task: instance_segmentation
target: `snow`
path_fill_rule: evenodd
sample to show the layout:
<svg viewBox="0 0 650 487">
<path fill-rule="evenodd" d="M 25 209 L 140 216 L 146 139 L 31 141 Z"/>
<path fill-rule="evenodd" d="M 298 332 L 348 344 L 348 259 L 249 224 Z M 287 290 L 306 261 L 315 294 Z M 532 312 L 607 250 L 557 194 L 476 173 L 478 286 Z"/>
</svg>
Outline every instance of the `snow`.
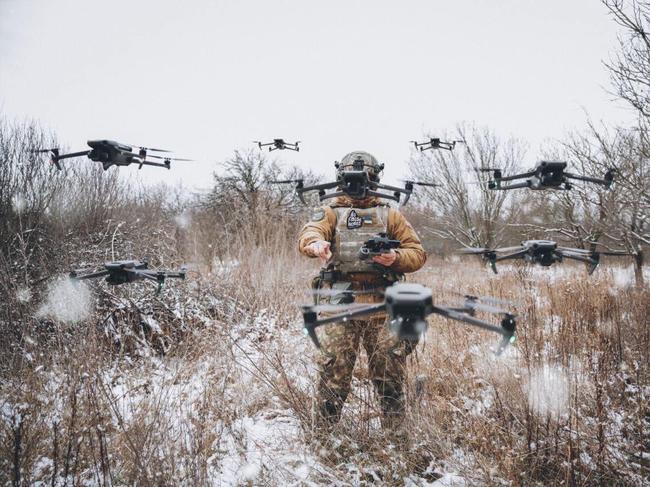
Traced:
<svg viewBox="0 0 650 487">
<path fill-rule="evenodd" d="M 540 368 L 532 370 L 528 381 L 526 385 L 528 393 L 528 401 L 530 406 L 534 411 L 543 416 L 550 415 L 557 417 L 568 412 L 569 400 L 569 380 L 565 371 L 558 367 L 545 364 Z"/>
<path fill-rule="evenodd" d="M 36 317 L 50 317 L 62 322 L 69 323 L 73 323 L 82 321 L 88 318 L 92 312 L 93 302 L 92 295 L 85 283 L 62 277 L 50 283 L 47 290 L 46 299 L 36 313 Z"/>
</svg>

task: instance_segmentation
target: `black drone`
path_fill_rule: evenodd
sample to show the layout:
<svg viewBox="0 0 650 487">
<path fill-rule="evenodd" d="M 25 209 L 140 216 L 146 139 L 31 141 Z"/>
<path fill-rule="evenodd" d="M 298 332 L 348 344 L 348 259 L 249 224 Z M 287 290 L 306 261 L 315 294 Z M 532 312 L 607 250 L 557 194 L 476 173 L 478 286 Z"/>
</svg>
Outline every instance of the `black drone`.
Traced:
<svg viewBox="0 0 650 487">
<path fill-rule="evenodd" d="M 101 162 L 104 170 L 106 170 L 112 166 L 127 166 L 131 164 L 138 164 L 140 170 L 145 165 L 162 167 L 170 169 L 171 165 L 171 161 L 190 161 L 190 159 L 175 158 L 166 156 L 149 155 L 148 152 L 153 152 L 168 153 L 168 150 L 143 147 L 139 146 L 123 144 L 112 140 L 90 140 L 86 142 L 92 150 L 88 150 L 65 154 L 60 154 L 60 149 L 56 148 L 50 149 L 43 149 L 32 151 L 38 153 L 48 153 L 50 156 L 50 160 L 60 171 L 62 168 L 59 161 L 63 159 L 87 156 L 90 160 Z M 154 162 L 147 159 L 150 158 L 161 160 L 163 162 Z M 135 146 L 138 148 L 137 152 L 133 150 Z"/>
<path fill-rule="evenodd" d="M 461 249 L 459 253 L 481 255 L 483 260 L 489 262 L 492 272 L 497 273 L 496 263 L 505 260 L 520 259 L 548 267 L 558 262 L 562 262 L 564 258 L 589 263 L 588 272 L 590 276 L 599 264 L 601 255 L 614 256 L 620 256 L 631 255 L 625 252 L 607 251 L 593 251 L 559 246 L 555 241 L 547 240 L 528 240 L 522 242 L 520 246 L 493 249 L 481 248 L 469 248 Z"/>
<path fill-rule="evenodd" d="M 297 151 L 299 151 L 299 145 L 300 141 L 296 141 L 295 143 L 289 143 L 284 141 L 284 140 L 280 138 L 275 140 L 274 138 L 272 142 L 264 143 L 257 141 L 252 141 L 257 144 L 260 149 L 266 146 L 269 146 L 269 152 L 276 150 L 283 150 L 287 149 Z"/>
<path fill-rule="evenodd" d="M 106 276 L 105 281 L 111 285 L 119 285 L 145 279 L 158 282 L 157 294 L 160 292 L 167 278 L 176 278 L 185 279 L 186 275 L 186 268 L 182 268 L 177 272 L 148 270 L 148 261 L 127 260 L 129 261 L 122 261 L 108 262 L 104 264 L 104 270 L 93 272 L 86 274 L 81 274 L 80 270 L 71 271 L 69 276 L 73 279 L 80 280 L 92 279 Z"/>
<path fill-rule="evenodd" d="M 533 190 L 556 189 L 570 190 L 572 186 L 571 180 L 576 180 L 589 182 L 602 185 L 609 189 L 614 179 L 614 170 L 611 169 L 607 171 L 602 179 L 592 177 L 573 174 L 565 171 L 567 164 L 566 162 L 553 161 L 540 161 L 534 169 L 528 172 L 509 176 L 503 176 L 501 170 L 496 168 L 479 168 L 480 172 L 493 172 L 493 179 L 488 182 L 488 188 L 492 190 L 505 190 L 523 188 L 529 188 Z M 518 180 L 523 178 L 525 181 L 515 183 L 503 186 L 501 183 Z"/>
<path fill-rule="evenodd" d="M 367 172 L 363 170 L 363 161 L 359 161 L 360 166 L 356 167 L 356 161 L 352 171 L 342 171 L 338 172 L 336 181 L 308 186 L 304 186 L 304 179 L 294 179 L 269 181 L 273 184 L 295 184 L 295 191 L 303 204 L 307 204 L 303 196 L 305 192 L 318 191 L 320 201 L 341 196 L 348 196 L 355 199 L 364 199 L 368 197 L 374 197 L 393 200 L 399 203 L 402 193 L 405 197 L 402 205 L 407 204 L 414 189 L 415 185 L 435 187 L 440 185 L 435 183 L 406 180 L 403 188 L 383 184 L 378 181 L 374 181 L 370 179 Z M 327 189 L 338 189 L 327 194 Z M 389 191 L 393 194 L 377 191 L 379 190 Z M 340 166 L 335 163 L 336 168 Z"/>
<path fill-rule="evenodd" d="M 501 354 L 507 345 L 514 342 L 516 327 L 515 315 L 499 308 L 482 302 L 497 301 L 490 298 L 467 296 L 461 307 L 446 307 L 433 305 L 431 290 L 419 284 L 411 283 L 396 283 L 385 290 L 383 303 L 372 304 L 324 305 L 302 306 L 305 333 L 309 335 L 316 347 L 321 348 L 315 329 L 320 326 L 338 322 L 345 322 L 356 317 L 371 315 L 380 312 L 387 312 L 389 318 L 388 323 L 391 330 L 398 338 L 412 341 L 416 341 L 428 329 L 427 316 L 431 314 L 438 314 L 448 318 L 500 334 L 503 338 L 497 349 L 497 355 Z M 502 315 L 499 326 L 474 317 L 476 310 Z M 321 312 L 329 313 L 326 317 L 318 318 Z M 334 314 L 330 312 L 344 310 Z"/>
<path fill-rule="evenodd" d="M 439 138 L 429 138 L 429 141 L 421 142 L 413 141 L 409 141 L 414 144 L 415 148 L 421 151 L 439 149 L 443 149 L 447 150 L 452 151 L 457 143 L 465 143 L 461 140 L 448 141 L 443 141 Z"/>
</svg>

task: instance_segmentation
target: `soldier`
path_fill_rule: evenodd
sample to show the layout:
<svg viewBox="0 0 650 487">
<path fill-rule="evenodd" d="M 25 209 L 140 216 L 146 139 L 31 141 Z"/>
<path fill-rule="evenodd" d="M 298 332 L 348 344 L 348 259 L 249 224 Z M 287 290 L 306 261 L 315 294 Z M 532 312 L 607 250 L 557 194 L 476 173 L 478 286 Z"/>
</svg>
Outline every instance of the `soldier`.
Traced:
<svg viewBox="0 0 650 487">
<path fill-rule="evenodd" d="M 403 278 L 403 274 L 421 269 L 426 260 L 426 254 L 415 231 L 403 215 L 375 197 L 356 199 L 345 196 L 336 198 L 330 205 L 315 209 L 310 221 L 301 230 L 299 236 L 299 251 L 309 257 L 320 258 L 324 265 L 319 276 L 314 281 L 314 289 L 332 289 L 329 303 L 336 304 L 350 302 L 350 291 L 364 291 L 354 296 L 355 303 L 373 303 L 383 301 L 381 293 L 386 287 Z M 350 391 L 350 385 L 360 342 L 364 347 L 368 357 L 370 376 L 377 392 L 383 415 L 382 426 L 394 430 L 402 421 L 404 410 L 404 386 L 406 359 L 414 344 L 396 338 L 387 328 L 385 312 L 369 317 L 325 326 L 320 331 L 322 348 L 319 358 L 319 381 L 317 389 L 317 426 L 328 428 L 339 420 L 344 403 Z M 347 170 L 364 170 L 370 180 L 378 182 L 383 166 L 369 153 L 357 151 L 346 155 L 337 167 L 337 177 Z M 399 248 L 366 260 L 359 259 L 359 250 L 365 241 L 381 233 L 386 233 L 388 237 L 401 241 Z M 327 301 L 322 293 L 317 295 L 320 302 Z"/>
</svg>

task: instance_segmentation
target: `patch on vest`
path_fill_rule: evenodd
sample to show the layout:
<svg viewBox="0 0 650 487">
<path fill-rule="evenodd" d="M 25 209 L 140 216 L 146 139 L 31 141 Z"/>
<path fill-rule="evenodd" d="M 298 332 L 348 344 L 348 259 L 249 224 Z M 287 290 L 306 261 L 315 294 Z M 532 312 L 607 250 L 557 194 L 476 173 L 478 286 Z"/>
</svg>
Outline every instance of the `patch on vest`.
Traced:
<svg viewBox="0 0 650 487">
<path fill-rule="evenodd" d="M 311 217 L 311 221 L 316 222 L 321 221 L 325 216 L 325 211 L 321 208 L 319 208 L 312 213 Z"/>
<path fill-rule="evenodd" d="M 347 221 L 347 228 L 350 229 L 354 229 L 361 228 L 363 225 L 363 218 L 359 217 L 355 210 L 351 210 L 348 216 Z"/>
</svg>

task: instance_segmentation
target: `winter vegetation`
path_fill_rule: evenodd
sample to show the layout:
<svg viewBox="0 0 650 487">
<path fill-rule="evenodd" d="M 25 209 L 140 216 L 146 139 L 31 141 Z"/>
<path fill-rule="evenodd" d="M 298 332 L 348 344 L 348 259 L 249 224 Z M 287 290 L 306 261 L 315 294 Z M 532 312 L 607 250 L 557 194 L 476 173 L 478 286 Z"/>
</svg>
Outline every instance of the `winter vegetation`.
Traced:
<svg viewBox="0 0 650 487">
<path fill-rule="evenodd" d="M 449 138 L 466 142 L 454 151 L 413 152 L 409 164 L 413 179 L 437 181 L 442 186 L 417 188 L 412 202 L 402 209 L 420 235 L 430 255 L 425 268 L 408 278 L 432 288 L 435 302 L 452 304 L 465 294 L 488 295 L 513 303 L 519 320 L 517 342 L 498 358 L 493 353 L 496 337 L 435 316 L 409 361 L 407 388 L 407 445 L 398 445 L 380 428 L 380 410 L 362 356 L 341 422 L 326 443 L 315 438 L 312 413 L 316 350 L 302 332 L 300 304 L 310 303 L 309 284 L 319 265 L 297 254 L 295 235 L 310 213 L 288 187 L 269 183 L 277 179 L 318 180 L 318 176 L 280 163 L 257 150 L 239 152 L 216 166 L 211 191 L 195 195 L 181 187 L 149 187 L 86 160 L 73 160 L 60 171 L 32 150 L 57 144 L 56 136 L 34 122 L 14 121 L 0 115 L 0 483 L 4 485 L 348 485 L 461 486 L 478 485 L 650 485 L 650 271 L 645 258 L 650 240 L 650 155 L 648 89 L 650 75 L 649 8 L 646 2 L 604 1 L 613 18 L 625 29 L 618 56 L 609 62 L 613 91 L 639 114 L 634 127 L 612 127 L 587 120 L 584 130 L 569 134 L 540 157 L 565 160 L 579 173 L 597 176 L 614 167 L 617 180 L 610 190 L 578 183 L 571 192 L 490 192 L 482 166 L 517 171 L 531 157 L 525 141 L 502 137 L 488 128 L 466 123 L 449 130 Z M 512 245 L 529 238 L 548 238 L 575 247 L 627 251 L 630 257 L 605 258 L 590 278 L 582 264 L 565 262 L 546 269 L 521 262 L 502 265 L 494 276 L 478 258 L 454 254 L 458 247 Z M 95 267 L 105 261 L 145 258 L 152 268 L 189 267 L 186 281 L 169 281 L 158 295 L 150 281 L 112 287 L 100 280 L 80 284 L 67 278 L 70 269 Z"/>
<path fill-rule="evenodd" d="M 270 185 L 265 181 L 300 175 L 298 168 L 286 169 L 258 152 L 238 153 L 217 168 L 212 192 L 186 197 L 180 188 L 145 188 L 82 160 L 59 172 L 29 150 L 50 142 L 37 124 L 4 121 L 0 129 L 2 204 L 0 395 L 0 474 L 2 483 L 65 485 L 91 484 L 298 485 L 387 485 L 644 484 L 649 476 L 650 298 L 633 257 L 605 260 L 590 279 L 581 265 L 561 264 L 549 269 L 514 263 L 493 276 L 480 262 L 449 252 L 461 243 L 480 244 L 544 235 L 545 228 L 583 228 L 595 224 L 587 211 L 575 227 L 560 222 L 562 200 L 553 196 L 522 201 L 517 195 L 496 198 L 480 188 L 466 188 L 468 227 L 453 206 L 439 206 L 437 196 L 421 192 L 419 200 L 405 209 L 432 253 L 426 268 L 410 278 L 433 288 L 436 301 L 452 303 L 463 293 L 490 295 L 516 303 L 521 322 L 517 345 L 499 359 L 491 353 L 496 338 L 435 317 L 410 362 L 408 388 L 409 448 L 397 448 L 379 427 L 379 410 L 362 361 L 356 369 L 353 395 L 331 445 L 313 440 L 312 411 L 315 348 L 301 332 L 299 305 L 309 302 L 308 283 L 319 265 L 296 254 L 295 234 L 309 213 L 286 188 Z M 188 280 L 168 283 L 159 296 L 150 282 L 110 288 L 104 282 L 74 283 L 65 277 L 71 268 L 90 267 L 109 260 L 146 257 L 154 267 L 190 266 Z M 515 146 L 472 128 L 479 140 L 476 157 L 507 158 Z M 440 157 L 430 163 L 472 167 L 471 159 L 452 164 Z M 450 185 L 463 182 L 452 174 L 441 179 Z M 558 232 L 568 243 L 577 244 L 572 233 Z M 424 161 L 414 157 L 414 168 L 425 169 Z"/>
</svg>

